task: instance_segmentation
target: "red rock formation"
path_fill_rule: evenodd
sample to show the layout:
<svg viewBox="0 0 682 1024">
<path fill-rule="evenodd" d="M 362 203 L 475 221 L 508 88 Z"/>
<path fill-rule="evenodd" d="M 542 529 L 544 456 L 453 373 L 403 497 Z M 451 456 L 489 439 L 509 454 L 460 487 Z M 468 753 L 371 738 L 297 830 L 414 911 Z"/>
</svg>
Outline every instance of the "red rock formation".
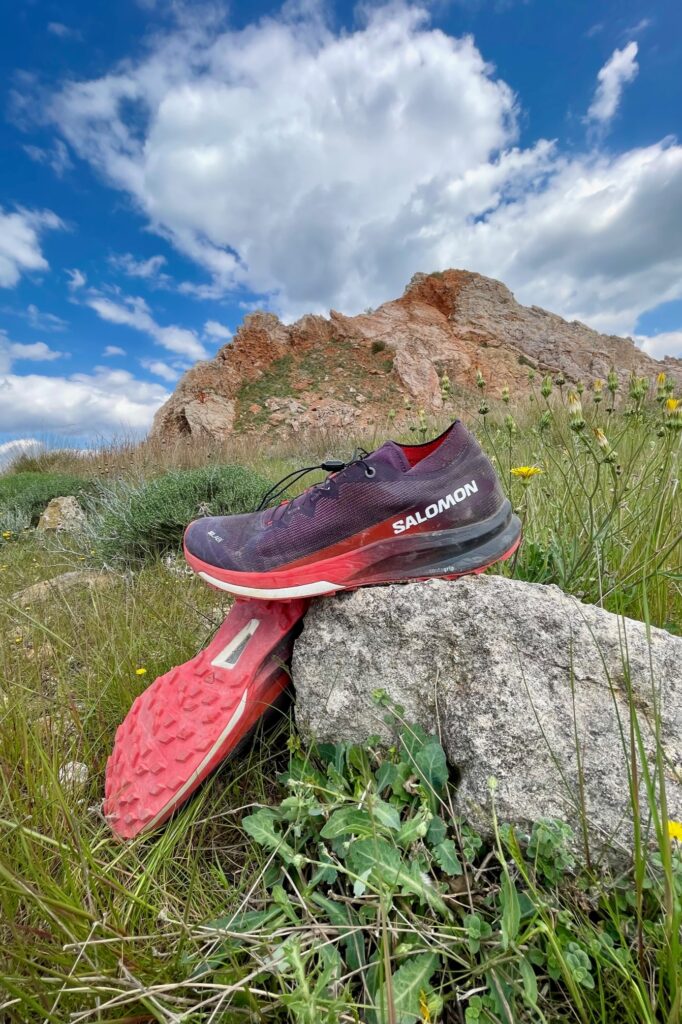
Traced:
<svg viewBox="0 0 682 1024">
<path fill-rule="evenodd" d="M 246 316 L 233 341 L 223 347 L 212 361 L 199 363 L 183 376 L 170 400 L 156 413 L 151 436 L 166 438 L 206 435 L 221 439 L 237 432 L 295 431 L 315 426 L 363 428 L 384 419 L 392 409 L 399 421 L 405 414 L 405 404 L 432 413 L 442 409 L 440 380 L 446 372 L 456 392 L 474 392 L 477 370 L 483 374 L 493 395 L 507 385 L 514 394 L 527 389 L 529 365 L 542 373 L 562 371 L 568 381 L 603 379 L 614 366 L 625 384 L 631 373 L 651 377 L 663 370 L 682 387 L 682 359 L 653 360 L 627 339 L 601 334 L 576 321 L 570 323 L 538 307 L 523 307 L 502 283 L 475 273 L 451 269 L 441 273 L 415 275 L 402 296 L 372 311 L 349 318 L 333 310 L 328 318 L 309 315 L 286 327 L 271 313 L 254 313 Z"/>
</svg>

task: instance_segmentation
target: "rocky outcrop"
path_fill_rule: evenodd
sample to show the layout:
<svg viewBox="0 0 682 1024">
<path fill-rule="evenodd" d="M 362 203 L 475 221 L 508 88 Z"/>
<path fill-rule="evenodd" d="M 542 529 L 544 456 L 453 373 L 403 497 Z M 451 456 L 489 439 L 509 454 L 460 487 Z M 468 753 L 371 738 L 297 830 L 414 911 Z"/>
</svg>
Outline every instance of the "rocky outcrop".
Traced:
<svg viewBox="0 0 682 1024">
<path fill-rule="evenodd" d="M 562 372 L 568 381 L 589 381 L 616 368 L 624 383 L 632 373 L 652 377 L 662 369 L 682 385 L 682 360 L 652 360 L 629 339 L 603 335 L 578 322 L 569 322 L 540 308 L 520 306 L 503 283 L 467 271 L 449 270 L 440 273 L 415 275 L 402 297 L 353 318 L 332 311 L 329 318 L 309 315 L 287 327 L 269 312 L 247 315 L 232 342 L 222 348 L 214 360 L 199 363 L 182 377 L 174 394 L 156 414 L 151 433 L 156 438 L 206 437 L 221 440 L 235 432 L 295 431 L 311 427 L 351 427 L 360 430 L 385 422 L 389 414 L 399 422 L 420 409 L 437 414 L 443 405 L 440 382 L 446 372 L 459 398 L 475 390 L 476 371 L 480 370 L 494 394 L 506 386 L 518 394 L 526 389 L 529 365 L 543 372 Z"/>
<path fill-rule="evenodd" d="M 580 603 L 555 587 L 521 583 L 493 575 L 362 590 L 313 604 L 306 615 L 304 631 L 295 646 L 292 670 L 296 691 L 296 718 L 301 729 L 321 741 L 362 741 L 372 734 L 393 739 L 385 708 L 376 704 L 376 691 L 384 691 L 409 721 L 440 735 L 449 760 L 459 772 L 458 808 L 470 823 L 487 832 L 490 827 L 490 777 L 497 779 L 496 807 L 499 817 L 525 832 L 540 817 L 568 820 L 581 847 L 585 820 L 592 855 L 631 848 L 630 773 L 630 715 L 636 716 L 649 762 L 653 766 L 656 721 L 659 716 L 670 818 L 682 819 L 682 638 Z M 648 807 L 640 770 L 639 779 L 643 821 L 647 822 Z"/>
<path fill-rule="evenodd" d="M 85 522 L 85 513 L 74 496 L 54 497 L 48 504 L 41 516 L 37 527 L 38 531 L 57 532 L 77 532 L 81 530 Z"/>
</svg>

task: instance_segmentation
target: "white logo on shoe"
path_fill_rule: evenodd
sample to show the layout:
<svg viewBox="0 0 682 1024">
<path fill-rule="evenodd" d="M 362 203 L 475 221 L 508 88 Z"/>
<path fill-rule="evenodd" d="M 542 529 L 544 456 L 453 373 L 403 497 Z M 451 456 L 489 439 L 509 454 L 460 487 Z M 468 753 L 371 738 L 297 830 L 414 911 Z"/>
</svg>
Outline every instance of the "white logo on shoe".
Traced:
<svg viewBox="0 0 682 1024">
<path fill-rule="evenodd" d="M 401 533 L 415 526 L 423 523 L 433 518 L 478 492 L 478 487 L 476 481 L 472 481 L 457 489 L 451 493 L 426 507 L 423 512 L 417 511 L 414 515 L 410 514 L 404 518 L 393 522 L 392 526 L 395 534 Z"/>
</svg>

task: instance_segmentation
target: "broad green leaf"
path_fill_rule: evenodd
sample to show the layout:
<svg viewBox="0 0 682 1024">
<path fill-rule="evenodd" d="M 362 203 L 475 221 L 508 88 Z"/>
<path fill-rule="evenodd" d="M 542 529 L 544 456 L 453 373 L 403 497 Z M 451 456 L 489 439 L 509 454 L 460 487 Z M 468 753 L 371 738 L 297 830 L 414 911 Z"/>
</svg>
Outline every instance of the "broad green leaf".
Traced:
<svg viewBox="0 0 682 1024">
<path fill-rule="evenodd" d="M 435 953 L 428 952 L 411 957 L 394 972 L 391 978 L 382 983 L 375 998 L 377 1024 L 389 1024 L 389 986 L 392 993 L 396 1024 L 412 1024 L 423 1019 L 421 1009 L 421 1001 L 428 999 L 432 992 L 430 980 L 440 965 L 440 957 Z"/>
<path fill-rule="evenodd" d="M 432 848 L 436 846 L 445 840 L 447 836 L 447 828 L 445 822 L 435 814 L 430 821 L 426 836 L 426 840 Z"/>
<path fill-rule="evenodd" d="M 431 817 L 431 813 L 422 807 L 413 817 L 409 818 L 402 824 L 397 839 L 398 844 L 403 848 L 407 848 L 418 839 L 422 838 L 426 835 Z"/>
<path fill-rule="evenodd" d="M 295 852 L 284 839 L 275 829 L 275 817 L 273 812 L 266 808 L 261 808 L 256 812 L 242 819 L 242 827 L 259 845 L 271 851 L 275 851 L 285 863 L 292 863 L 296 856 Z"/>
<path fill-rule="evenodd" d="M 406 893 L 412 894 L 440 911 L 444 916 L 449 917 L 449 913 L 441 898 L 431 884 L 417 871 L 413 877 L 408 867 L 403 861 L 399 850 L 381 837 L 370 838 L 352 843 L 348 852 L 347 862 L 350 869 L 361 877 L 368 871 L 368 877 L 377 888 L 384 886 Z"/>
<path fill-rule="evenodd" d="M 380 799 L 376 798 L 370 806 L 370 812 L 374 819 L 387 828 L 394 831 L 399 831 L 401 826 L 400 815 L 397 809 L 391 805 Z"/>
<path fill-rule="evenodd" d="M 514 884 L 507 870 L 504 870 L 500 893 L 500 902 L 502 910 L 501 926 L 502 940 L 503 949 L 508 949 L 518 936 L 521 915 L 518 894 Z"/>
<path fill-rule="evenodd" d="M 374 835 L 375 827 L 367 811 L 359 809 L 353 805 L 347 805 L 333 811 L 319 834 L 326 839 L 333 839 L 341 837 L 348 838 L 353 835 L 364 837 Z"/>
<path fill-rule="evenodd" d="M 415 761 L 420 773 L 426 782 L 437 791 L 442 790 L 448 780 L 448 770 L 446 756 L 440 744 L 435 738 L 431 738 L 415 755 Z"/>
<path fill-rule="evenodd" d="M 456 847 L 453 841 L 449 839 L 445 839 L 433 848 L 434 856 L 439 867 L 448 874 L 454 876 L 461 875 L 463 871 L 461 863 L 458 856 Z"/>
<path fill-rule="evenodd" d="M 375 775 L 376 779 L 377 792 L 381 793 L 387 786 L 393 787 L 395 782 L 399 781 L 400 777 L 397 765 L 389 761 L 383 761 Z"/>
</svg>

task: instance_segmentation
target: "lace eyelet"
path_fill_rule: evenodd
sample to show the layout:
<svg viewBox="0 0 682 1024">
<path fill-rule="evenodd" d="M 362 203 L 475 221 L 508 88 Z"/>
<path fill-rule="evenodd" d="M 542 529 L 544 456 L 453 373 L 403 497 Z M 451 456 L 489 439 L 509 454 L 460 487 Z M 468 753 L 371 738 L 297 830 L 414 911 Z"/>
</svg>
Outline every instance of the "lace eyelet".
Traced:
<svg viewBox="0 0 682 1024">
<path fill-rule="evenodd" d="M 368 478 L 373 478 L 376 473 L 376 468 L 371 466 L 365 466 L 365 476 Z"/>
</svg>

